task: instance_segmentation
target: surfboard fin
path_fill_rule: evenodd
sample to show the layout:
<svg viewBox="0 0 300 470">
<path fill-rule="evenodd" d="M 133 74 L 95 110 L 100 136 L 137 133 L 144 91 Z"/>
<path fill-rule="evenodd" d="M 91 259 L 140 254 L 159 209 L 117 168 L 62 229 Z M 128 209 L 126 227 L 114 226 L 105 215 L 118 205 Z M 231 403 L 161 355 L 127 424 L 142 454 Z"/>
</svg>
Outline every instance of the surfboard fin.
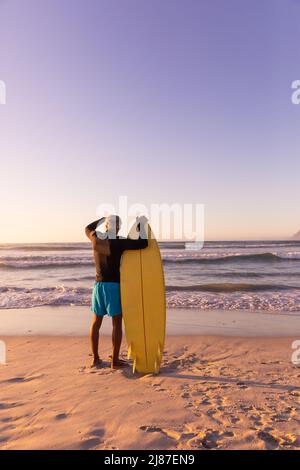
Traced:
<svg viewBox="0 0 300 470">
<path fill-rule="evenodd" d="M 132 344 L 131 343 L 128 347 L 127 359 L 132 359 L 133 361 L 133 369 L 132 367 L 133 373 L 134 373 L 136 369 L 136 356 L 132 346 Z"/>
</svg>

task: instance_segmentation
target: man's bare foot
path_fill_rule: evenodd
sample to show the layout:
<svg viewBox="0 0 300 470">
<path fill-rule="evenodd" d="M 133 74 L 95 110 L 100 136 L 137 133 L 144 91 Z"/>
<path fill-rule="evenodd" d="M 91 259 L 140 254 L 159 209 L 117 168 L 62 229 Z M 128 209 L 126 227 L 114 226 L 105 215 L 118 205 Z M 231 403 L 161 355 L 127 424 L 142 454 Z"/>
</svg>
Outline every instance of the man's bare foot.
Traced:
<svg viewBox="0 0 300 470">
<path fill-rule="evenodd" d="M 116 360 L 111 362 L 111 368 L 113 369 L 117 369 L 126 367 L 130 364 L 127 363 L 129 362 L 119 359 Z"/>
<path fill-rule="evenodd" d="M 94 358 L 91 364 L 91 368 L 101 368 L 102 366 L 102 360 L 98 357 L 96 358 Z"/>
</svg>

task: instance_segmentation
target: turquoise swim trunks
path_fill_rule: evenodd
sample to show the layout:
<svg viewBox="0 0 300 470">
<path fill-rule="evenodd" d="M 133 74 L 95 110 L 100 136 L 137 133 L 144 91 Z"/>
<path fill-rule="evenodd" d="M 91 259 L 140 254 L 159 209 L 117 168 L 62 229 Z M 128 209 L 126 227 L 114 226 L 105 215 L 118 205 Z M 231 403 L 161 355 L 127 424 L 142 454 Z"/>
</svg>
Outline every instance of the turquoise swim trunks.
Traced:
<svg viewBox="0 0 300 470">
<path fill-rule="evenodd" d="M 91 308 L 92 312 L 99 316 L 103 316 L 107 314 L 112 317 L 122 314 L 121 305 L 120 284 L 116 282 L 95 282 L 93 289 L 92 298 L 92 304 Z"/>
</svg>

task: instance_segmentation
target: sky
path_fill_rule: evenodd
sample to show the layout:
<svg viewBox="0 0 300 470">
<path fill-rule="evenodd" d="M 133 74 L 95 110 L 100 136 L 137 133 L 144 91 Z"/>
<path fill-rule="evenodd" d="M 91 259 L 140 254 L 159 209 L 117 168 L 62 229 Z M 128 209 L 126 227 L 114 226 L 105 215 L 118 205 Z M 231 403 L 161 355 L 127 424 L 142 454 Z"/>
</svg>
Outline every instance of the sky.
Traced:
<svg viewBox="0 0 300 470">
<path fill-rule="evenodd" d="M 223 239 L 288 238 L 300 229 L 299 139 L 300 107 L 291 103 L 292 81 L 300 79 L 300 0 L 89 0 L 0 0 L 0 79 L 6 83 L 6 105 L 0 105 L 0 147 L 1 169 L 0 202 L 0 243 L 85 241 L 84 227 L 99 216 L 99 206 L 104 203 L 114 204 L 117 210 L 119 196 L 127 196 L 129 204 L 205 204 L 205 239 Z"/>
</svg>

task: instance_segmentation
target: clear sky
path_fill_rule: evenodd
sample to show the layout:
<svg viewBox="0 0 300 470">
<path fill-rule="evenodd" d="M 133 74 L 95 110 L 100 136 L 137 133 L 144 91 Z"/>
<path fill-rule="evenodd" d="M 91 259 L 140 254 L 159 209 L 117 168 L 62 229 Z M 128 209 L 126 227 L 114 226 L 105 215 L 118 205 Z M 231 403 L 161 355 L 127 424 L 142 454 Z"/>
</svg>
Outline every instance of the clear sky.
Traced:
<svg viewBox="0 0 300 470">
<path fill-rule="evenodd" d="M 206 212 L 205 227 L 207 239 L 287 238 L 300 229 L 299 139 L 300 107 L 291 103 L 291 82 L 300 78 L 300 0 L 0 0 L 0 80 L 6 81 L 7 105 L 0 105 L 0 145 L 1 167 L 0 204 L 0 242 L 84 241 L 83 227 L 96 218 L 96 207 L 103 202 L 116 203 L 119 195 L 127 195 L 129 203 L 204 203 Z"/>
</svg>

